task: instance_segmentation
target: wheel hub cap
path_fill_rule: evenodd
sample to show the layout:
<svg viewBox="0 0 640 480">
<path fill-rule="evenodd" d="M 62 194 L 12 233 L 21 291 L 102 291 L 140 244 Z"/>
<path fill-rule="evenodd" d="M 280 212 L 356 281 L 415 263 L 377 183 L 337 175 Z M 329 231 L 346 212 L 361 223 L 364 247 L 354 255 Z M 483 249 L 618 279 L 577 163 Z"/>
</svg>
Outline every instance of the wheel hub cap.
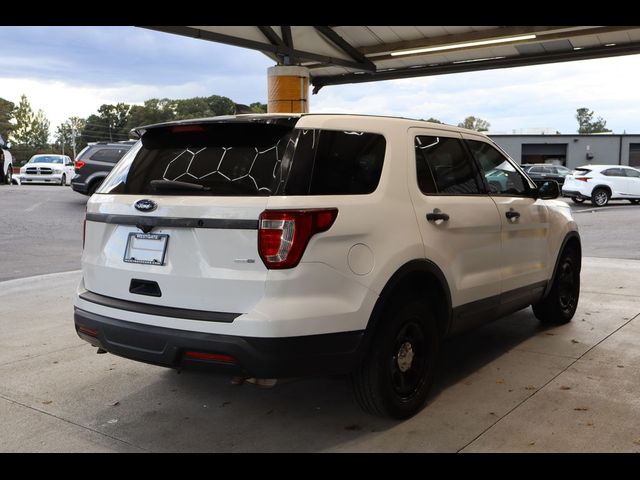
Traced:
<svg viewBox="0 0 640 480">
<path fill-rule="evenodd" d="M 407 371 L 411 368 L 414 356 L 414 352 L 411 343 L 405 341 L 400 348 L 397 355 L 397 362 L 399 370 L 403 373 Z"/>
</svg>

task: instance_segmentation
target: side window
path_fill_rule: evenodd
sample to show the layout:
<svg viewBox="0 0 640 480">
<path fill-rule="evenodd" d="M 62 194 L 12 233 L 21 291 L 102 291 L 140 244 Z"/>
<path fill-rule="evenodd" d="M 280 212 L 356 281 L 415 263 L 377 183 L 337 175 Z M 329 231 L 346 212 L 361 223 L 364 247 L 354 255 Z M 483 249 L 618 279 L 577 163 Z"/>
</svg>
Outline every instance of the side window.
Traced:
<svg viewBox="0 0 640 480">
<path fill-rule="evenodd" d="M 467 154 L 460 140 L 452 138 L 432 136 L 416 136 L 415 141 L 416 167 L 418 185 L 421 191 L 426 194 L 452 194 L 465 195 L 482 193 L 476 169 Z"/>
<path fill-rule="evenodd" d="M 479 164 L 485 177 L 490 189 L 490 193 L 508 195 L 525 195 L 529 194 L 530 190 L 528 183 L 503 154 L 487 143 L 473 140 L 467 140 L 467 143 L 473 155 Z"/>
<path fill-rule="evenodd" d="M 534 173 L 543 173 L 543 167 L 531 167 L 529 171 L 529 172 Z"/>
<path fill-rule="evenodd" d="M 557 167 L 545 167 L 545 168 L 549 174 L 557 174 L 558 172 L 556 168 Z"/>
<path fill-rule="evenodd" d="M 90 156 L 91 161 L 92 160 L 113 163 L 115 163 L 125 154 L 128 149 L 114 148 L 103 148 L 98 150 Z"/>
<path fill-rule="evenodd" d="M 630 169 L 623 169 L 623 170 L 627 177 L 638 178 L 640 178 L 640 172 L 636 170 Z"/>
<path fill-rule="evenodd" d="M 602 171 L 602 175 L 613 177 L 622 177 L 626 176 L 623 170 L 619 168 L 612 168 Z"/>
</svg>

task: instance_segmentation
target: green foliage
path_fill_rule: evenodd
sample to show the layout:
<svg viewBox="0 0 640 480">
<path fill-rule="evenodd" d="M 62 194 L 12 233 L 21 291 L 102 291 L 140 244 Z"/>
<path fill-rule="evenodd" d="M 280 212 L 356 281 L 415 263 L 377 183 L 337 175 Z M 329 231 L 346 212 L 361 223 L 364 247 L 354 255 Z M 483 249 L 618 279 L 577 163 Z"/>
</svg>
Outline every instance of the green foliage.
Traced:
<svg viewBox="0 0 640 480">
<path fill-rule="evenodd" d="M 11 131 L 10 138 L 13 144 L 12 149 L 18 164 L 22 163 L 27 160 L 32 155 L 43 151 L 47 152 L 49 148 L 48 141 L 50 123 L 41 109 L 35 114 L 25 94 L 23 94 L 18 105 L 13 112 L 15 124 Z"/>
<path fill-rule="evenodd" d="M 252 110 L 257 113 L 267 113 L 267 108 L 268 108 L 267 104 L 265 104 L 258 102 L 254 102 L 249 105 Z"/>
<path fill-rule="evenodd" d="M 593 118 L 594 112 L 584 107 L 576 109 L 576 118 L 579 124 L 578 133 L 585 134 L 596 133 L 611 132 L 611 130 L 606 128 L 606 121 L 602 117 L 598 117 L 595 121 Z"/>
<path fill-rule="evenodd" d="M 444 122 L 443 122 L 438 119 L 431 117 L 426 120 L 425 121 L 438 124 L 444 124 Z"/>
<path fill-rule="evenodd" d="M 8 138 L 13 126 L 9 121 L 13 118 L 13 114 L 15 107 L 14 103 L 4 99 L 0 97 L 0 137 L 6 141 L 8 141 Z"/>
<path fill-rule="evenodd" d="M 81 136 L 82 131 L 86 125 L 86 120 L 78 117 L 71 117 L 59 125 L 56 129 L 55 137 L 56 141 L 54 145 L 55 150 L 73 157 L 74 147 L 75 142 L 75 152 L 77 153 L 85 147 L 86 145 Z"/>
<path fill-rule="evenodd" d="M 462 123 L 458 123 L 458 127 L 464 128 L 481 132 L 484 131 L 488 131 L 490 124 L 489 122 L 478 117 L 472 116 L 467 116 Z"/>
</svg>

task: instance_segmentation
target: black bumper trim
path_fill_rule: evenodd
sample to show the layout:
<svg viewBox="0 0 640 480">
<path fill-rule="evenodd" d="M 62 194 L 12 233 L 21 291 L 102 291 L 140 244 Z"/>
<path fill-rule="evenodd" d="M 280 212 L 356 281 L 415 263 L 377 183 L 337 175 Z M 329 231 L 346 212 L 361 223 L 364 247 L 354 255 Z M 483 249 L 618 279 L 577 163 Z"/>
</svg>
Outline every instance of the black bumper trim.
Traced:
<svg viewBox="0 0 640 480">
<path fill-rule="evenodd" d="M 359 362 L 364 331 L 356 331 L 296 337 L 265 338 L 236 336 L 188 331 L 129 322 L 99 315 L 74 307 L 75 330 L 82 339 L 113 354 L 143 362 L 173 368 L 194 368 L 264 378 L 282 378 L 315 375 L 341 374 L 351 372 Z M 189 359 L 183 356 L 185 351 L 194 351 L 230 355 L 236 360 L 235 364 Z M 88 335 L 87 331 L 97 332 L 95 337 Z M 84 331 L 78 331 L 82 325 Z"/>
<path fill-rule="evenodd" d="M 158 316 L 172 317 L 176 318 L 194 320 L 215 322 L 231 323 L 242 314 L 234 313 L 207 311 L 161 306 L 119 299 L 98 294 L 88 291 L 78 295 L 81 299 L 89 302 L 108 307 L 132 312 Z"/>
<path fill-rule="evenodd" d="M 87 213 L 86 220 L 96 222 L 121 225 L 156 227 L 191 228 L 220 229 L 233 229 L 254 230 L 258 230 L 258 220 L 242 219 L 221 219 L 199 218 L 159 217 L 147 216 L 91 213 Z"/>
<path fill-rule="evenodd" d="M 589 200 L 591 197 L 582 194 L 578 191 L 562 190 L 562 196 L 564 197 L 577 198 Z"/>
</svg>

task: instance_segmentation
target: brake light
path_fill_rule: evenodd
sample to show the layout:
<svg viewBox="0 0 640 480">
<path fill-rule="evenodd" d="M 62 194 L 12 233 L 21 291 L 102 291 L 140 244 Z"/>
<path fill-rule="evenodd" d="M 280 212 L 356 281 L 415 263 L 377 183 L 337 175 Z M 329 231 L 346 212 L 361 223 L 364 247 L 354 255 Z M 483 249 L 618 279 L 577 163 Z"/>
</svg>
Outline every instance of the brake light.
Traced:
<svg viewBox="0 0 640 480">
<path fill-rule="evenodd" d="M 258 249 L 261 258 L 266 267 L 270 269 L 285 269 L 295 267 L 299 262 L 311 237 L 317 233 L 326 231 L 333 225 L 339 210 L 333 207 L 328 209 L 280 210 L 266 210 L 259 216 Z"/>
<path fill-rule="evenodd" d="M 173 133 L 177 133 L 196 132 L 200 133 L 205 131 L 205 130 L 202 126 L 198 125 L 179 125 L 171 127 L 171 131 Z"/>
<path fill-rule="evenodd" d="M 579 181 L 586 182 L 592 178 L 590 177 L 575 177 L 575 180 Z"/>
<path fill-rule="evenodd" d="M 74 164 L 74 168 L 76 172 L 81 169 L 81 168 L 85 166 L 85 162 L 81 160 L 76 160 Z"/>
</svg>

